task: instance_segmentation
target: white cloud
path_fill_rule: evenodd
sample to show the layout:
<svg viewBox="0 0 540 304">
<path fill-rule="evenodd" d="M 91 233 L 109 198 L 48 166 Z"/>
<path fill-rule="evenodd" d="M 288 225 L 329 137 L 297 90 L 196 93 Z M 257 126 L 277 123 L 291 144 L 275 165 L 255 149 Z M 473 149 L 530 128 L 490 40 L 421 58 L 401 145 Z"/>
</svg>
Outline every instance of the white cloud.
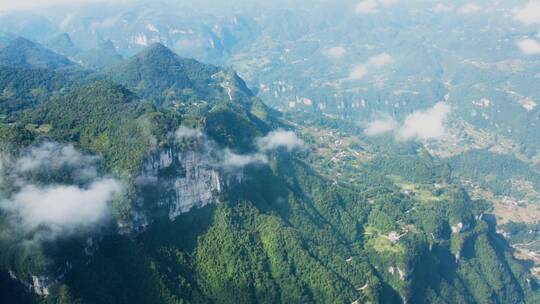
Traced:
<svg viewBox="0 0 540 304">
<path fill-rule="evenodd" d="M 261 137 L 256 140 L 257 150 L 256 152 L 247 154 L 237 154 L 228 149 L 222 151 L 223 158 L 219 166 L 229 169 L 236 169 L 255 164 L 264 164 L 268 163 L 267 152 L 280 148 L 284 148 L 290 152 L 294 149 L 303 145 L 303 141 L 298 138 L 294 132 L 280 129 L 268 133 L 265 137 Z"/>
<path fill-rule="evenodd" d="M 175 132 L 175 136 L 177 140 L 182 140 L 188 138 L 195 138 L 202 137 L 203 133 L 199 130 L 190 128 L 184 126 L 180 126 Z"/>
<path fill-rule="evenodd" d="M 379 3 L 383 5 L 387 5 L 386 6 L 398 4 L 401 1 L 399 0 L 378 0 Z"/>
<path fill-rule="evenodd" d="M 382 53 L 371 57 L 364 63 L 355 65 L 352 69 L 349 74 L 349 80 L 359 80 L 367 76 L 373 68 L 380 68 L 394 62 L 394 60 L 392 56 L 386 53 Z"/>
<path fill-rule="evenodd" d="M 251 165 L 265 164 L 268 163 L 268 158 L 267 153 L 272 150 L 283 148 L 290 151 L 303 145 L 303 141 L 298 138 L 294 132 L 280 129 L 271 132 L 266 135 L 255 140 L 256 150 L 250 153 L 244 154 L 237 153 L 227 148 L 221 148 L 217 143 L 210 139 L 201 131 L 194 129 L 187 128 L 182 126 L 175 133 L 175 138 L 179 140 L 191 138 L 201 141 L 203 149 L 201 153 L 205 153 L 206 157 L 210 158 L 213 165 L 228 170 L 236 170 Z"/>
<path fill-rule="evenodd" d="M 57 143 L 45 142 L 38 146 L 32 146 L 21 152 L 21 156 L 14 159 L 2 154 L 0 161 L 0 180 L 2 184 L 14 189 L 13 193 L 5 194 L 0 199 L 0 207 L 8 216 L 12 228 L 25 233 L 34 233 L 40 239 L 51 239 L 76 232 L 80 229 L 90 229 L 110 215 L 108 204 L 114 197 L 122 192 L 122 184 L 116 179 L 98 176 L 97 163 L 97 157 L 84 154 L 78 151 L 71 145 L 65 145 Z"/>
<path fill-rule="evenodd" d="M 346 53 L 346 49 L 342 46 L 334 46 L 336 47 L 332 47 L 325 50 L 324 53 L 326 56 L 335 59 L 340 59 L 344 57 Z"/>
<path fill-rule="evenodd" d="M 49 238 L 62 234 L 71 233 L 80 228 L 88 228 L 99 223 L 109 215 L 108 203 L 116 194 L 120 193 L 122 188 L 119 182 L 113 179 L 102 179 L 92 183 L 86 188 L 70 185 L 58 185 L 43 187 L 32 185 L 26 185 L 10 199 L 2 202 L 0 206 L 16 218 L 18 226 L 29 232 L 41 227 L 48 227 Z"/>
<path fill-rule="evenodd" d="M 452 7 L 446 5 L 442 3 L 439 3 L 433 7 L 432 11 L 438 13 L 440 13 L 449 12 L 453 10 Z"/>
<path fill-rule="evenodd" d="M 452 108 L 447 104 L 443 102 L 439 102 L 431 108 L 426 110 L 419 110 L 414 112 L 407 116 L 403 124 L 396 134 L 397 138 L 401 140 L 413 140 L 413 139 L 422 141 L 424 140 L 441 138 L 446 135 L 446 119 Z"/>
<path fill-rule="evenodd" d="M 349 77 L 349 79 L 354 80 L 358 80 L 363 78 L 368 75 L 369 71 L 366 65 L 364 64 L 358 64 L 360 65 L 355 65 L 350 72 Z"/>
<path fill-rule="evenodd" d="M 398 126 L 397 120 L 388 115 L 387 116 L 377 119 L 368 123 L 364 130 L 364 134 L 367 136 L 377 136 L 389 133 L 394 131 Z"/>
<path fill-rule="evenodd" d="M 375 67 L 380 67 L 384 66 L 393 62 L 393 57 L 386 53 L 381 53 L 381 54 L 370 57 L 367 63 L 369 67 L 370 66 Z"/>
<path fill-rule="evenodd" d="M 356 13 L 361 14 L 374 14 L 379 13 L 379 8 L 382 6 L 390 6 L 399 3 L 399 0 L 362 0 L 356 5 L 355 9 Z"/>
<path fill-rule="evenodd" d="M 517 44 L 523 53 L 530 55 L 540 54 L 540 44 L 537 40 L 531 39 L 523 39 L 517 42 Z"/>
<path fill-rule="evenodd" d="M 356 5 L 356 12 L 360 14 L 374 14 L 379 12 L 377 8 L 378 7 L 378 3 L 374 0 L 363 0 Z"/>
<path fill-rule="evenodd" d="M 530 97 L 521 97 L 518 99 L 518 103 L 528 112 L 532 111 L 533 110 L 537 107 L 537 103 Z"/>
<path fill-rule="evenodd" d="M 290 151 L 294 149 L 303 145 L 303 141 L 298 138 L 294 132 L 279 129 L 271 132 L 267 135 L 257 140 L 257 145 L 261 151 L 267 151 L 277 149 L 282 147 Z"/>
<path fill-rule="evenodd" d="M 233 152 L 228 149 L 224 150 L 224 158 L 220 166 L 230 169 L 234 169 L 243 167 L 254 164 L 264 164 L 268 162 L 267 156 L 261 153 L 245 154 L 237 154 Z"/>
<path fill-rule="evenodd" d="M 86 155 L 76 150 L 73 145 L 63 145 L 51 142 L 45 142 L 38 146 L 34 146 L 25 151 L 23 155 L 15 162 L 15 168 L 21 173 L 36 171 L 56 172 L 67 169 L 79 173 L 78 177 L 91 178 L 95 177 L 97 173 L 94 163 L 99 159 L 95 156 Z"/>
<path fill-rule="evenodd" d="M 2 0 L 0 3 L 0 12 L 26 11 L 35 10 L 67 5 L 78 5 L 99 4 L 122 3 L 126 3 L 132 0 Z"/>
<path fill-rule="evenodd" d="M 519 22 L 529 25 L 540 24 L 540 1 L 529 1 L 526 5 L 520 8 L 513 9 L 513 19 Z"/>
<path fill-rule="evenodd" d="M 481 7 L 474 3 L 467 3 L 460 8 L 459 12 L 462 14 L 470 14 L 478 12 L 481 10 Z"/>
</svg>

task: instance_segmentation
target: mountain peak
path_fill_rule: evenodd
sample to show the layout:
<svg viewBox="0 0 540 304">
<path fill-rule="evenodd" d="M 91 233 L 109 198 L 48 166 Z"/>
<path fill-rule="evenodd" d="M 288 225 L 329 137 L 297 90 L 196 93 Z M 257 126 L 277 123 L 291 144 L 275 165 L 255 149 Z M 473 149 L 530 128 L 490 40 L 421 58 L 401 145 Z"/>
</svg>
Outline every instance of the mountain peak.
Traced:
<svg viewBox="0 0 540 304">
<path fill-rule="evenodd" d="M 63 33 L 59 35 L 46 42 L 45 45 L 48 48 L 60 54 L 67 56 L 75 56 L 79 51 L 73 42 L 69 34 L 67 33 Z"/>
<path fill-rule="evenodd" d="M 38 45 L 32 41 L 23 37 L 19 36 L 12 40 L 8 45 L 8 47 L 37 47 Z"/>
<path fill-rule="evenodd" d="M 158 50 L 165 50 L 173 52 L 170 49 L 160 42 L 156 42 L 151 44 L 146 48 L 151 50 L 153 49 Z"/>
<path fill-rule="evenodd" d="M 243 81 L 236 73 L 210 65 L 199 62 L 195 59 L 185 58 L 178 55 L 161 43 L 154 43 L 138 54 L 112 69 L 110 73 L 113 79 L 136 92 L 139 96 L 153 100 L 156 104 L 173 103 L 180 101 L 219 100 L 236 100 L 248 105 L 252 94 Z"/>
<path fill-rule="evenodd" d="M 116 53 L 116 48 L 114 44 L 111 40 L 107 40 L 100 43 L 99 48 L 106 50 L 114 50 Z"/>
<path fill-rule="evenodd" d="M 0 50 L 0 65 L 16 67 L 31 68 L 43 68 L 56 69 L 69 66 L 74 64 L 69 59 L 50 50 L 34 42 L 22 37 L 17 37 Z"/>
<path fill-rule="evenodd" d="M 56 37 L 55 41 L 61 43 L 66 44 L 64 45 L 74 46 L 74 44 L 69 34 L 67 33 L 63 33 Z"/>
<path fill-rule="evenodd" d="M 138 58 L 152 58 L 156 57 L 161 58 L 178 59 L 178 55 L 161 43 L 157 42 L 159 43 L 154 43 L 150 45 L 137 55 Z"/>
</svg>

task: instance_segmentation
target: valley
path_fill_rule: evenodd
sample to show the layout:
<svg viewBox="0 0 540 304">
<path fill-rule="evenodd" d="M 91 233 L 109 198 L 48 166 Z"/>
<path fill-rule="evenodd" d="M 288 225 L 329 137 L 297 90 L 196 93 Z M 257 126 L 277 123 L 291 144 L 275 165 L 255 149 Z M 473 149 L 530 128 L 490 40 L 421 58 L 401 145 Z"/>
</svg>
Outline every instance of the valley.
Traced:
<svg viewBox="0 0 540 304">
<path fill-rule="evenodd" d="M 42 10 L 8 9 L 0 3 L 0 303 L 538 303 L 540 299 L 540 158 L 539 121 L 538 20 L 530 13 L 536 4 L 482 0 L 466 2 L 339 0 L 254 2 L 136 0 L 124 2 L 46 5 Z"/>
</svg>

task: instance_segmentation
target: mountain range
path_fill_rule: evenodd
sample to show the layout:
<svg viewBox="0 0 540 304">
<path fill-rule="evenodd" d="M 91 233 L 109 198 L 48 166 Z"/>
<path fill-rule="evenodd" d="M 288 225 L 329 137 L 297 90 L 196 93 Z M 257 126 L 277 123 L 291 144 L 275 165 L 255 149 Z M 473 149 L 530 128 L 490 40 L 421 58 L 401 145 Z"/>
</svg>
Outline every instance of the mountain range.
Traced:
<svg viewBox="0 0 540 304">
<path fill-rule="evenodd" d="M 471 196 L 455 175 L 466 174 L 467 159 L 444 160 L 432 156 L 424 145 L 363 135 L 362 127 L 316 112 L 280 112 L 267 106 L 233 70 L 180 57 L 162 44 L 152 44 L 134 56 L 106 64 L 106 68 L 94 69 L 66 58 L 78 53 L 66 35 L 55 43 L 66 57 L 23 38 L 16 38 L 0 49 L 0 109 L 1 174 L 0 235 L 0 300 L 6 303 L 457 303 L 536 303 L 540 298 L 537 281 L 530 271 L 532 264 L 516 259 L 507 240 L 498 232 L 492 206 L 486 200 Z"/>
</svg>

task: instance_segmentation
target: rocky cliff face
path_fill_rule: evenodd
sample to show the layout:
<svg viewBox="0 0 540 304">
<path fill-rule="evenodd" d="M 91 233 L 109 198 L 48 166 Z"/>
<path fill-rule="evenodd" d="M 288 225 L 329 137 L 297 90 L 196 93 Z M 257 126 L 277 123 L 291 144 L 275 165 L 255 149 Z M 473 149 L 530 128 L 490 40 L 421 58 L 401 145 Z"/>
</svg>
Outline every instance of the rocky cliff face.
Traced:
<svg viewBox="0 0 540 304">
<path fill-rule="evenodd" d="M 242 179 L 242 172 L 231 173 L 221 170 L 219 159 L 209 151 L 194 149 L 167 148 L 152 153 L 145 162 L 138 182 L 140 190 L 140 205 L 145 210 L 155 214 L 166 214 L 172 221 L 181 214 L 189 211 L 194 208 L 200 208 L 210 204 L 219 202 L 219 195 L 226 189 Z M 140 223 L 148 222 L 144 215 L 139 214 L 138 219 Z"/>
<path fill-rule="evenodd" d="M 156 202 L 158 206 L 167 210 L 169 218 L 172 220 L 180 214 L 188 211 L 195 207 L 202 207 L 213 202 L 217 194 L 221 193 L 222 185 L 219 173 L 208 158 L 208 155 L 193 151 L 176 151 L 170 148 L 150 156 L 144 165 L 142 175 L 143 179 L 152 182 L 160 191 L 159 196 Z"/>
</svg>

